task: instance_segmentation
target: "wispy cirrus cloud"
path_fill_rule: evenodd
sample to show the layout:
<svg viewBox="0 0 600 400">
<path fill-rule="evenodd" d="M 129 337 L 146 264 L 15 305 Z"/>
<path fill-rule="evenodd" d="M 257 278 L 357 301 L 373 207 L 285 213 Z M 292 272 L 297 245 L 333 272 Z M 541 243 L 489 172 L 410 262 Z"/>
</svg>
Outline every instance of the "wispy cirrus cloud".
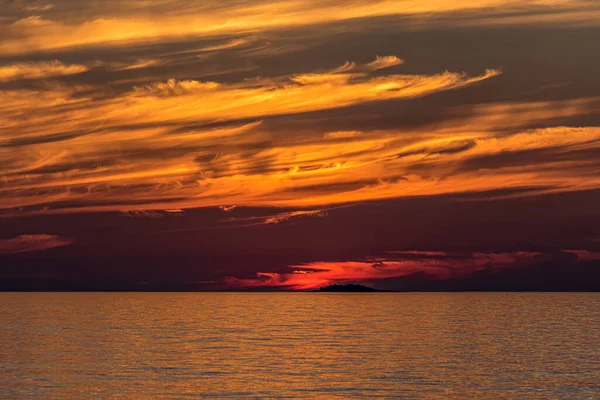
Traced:
<svg viewBox="0 0 600 400">
<path fill-rule="evenodd" d="M 41 12 L 50 10 L 55 7 L 54 6 L 53 4 L 43 4 L 38 5 L 33 5 L 25 6 L 22 8 L 26 11 L 33 12 Z"/>
<path fill-rule="evenodd" d="M 324 218 L 328 216 L 328 212 L 334 208 L 329 208 L 325 209 L 321 209 L 301 210 L 271 213 L 266 215 L 243 217 L 231 217 L 221 222 L 227 224 L 231 227 L 246 227 L 262 225 L 278 225 L 295 219 L 314 218 Z M 236 206 L 220 206 L 219 208 L 225 212 L 230 212 L 236 209 Z"/>
<path fill-rule="evenodd" d="M 108 4 L 91 3 L 73 4 L 63 8 L 61 2 L 55 2 L 56 8 L 42 3 L 33 5 L 8 3 L 13 16 L 10 23 L 0 27 L 0 33 L 5 39 L 0 45 L 0 54 L 18 54 L 79 47 L 147 42 L 165 42 L 204 35 L 229 34 L 252 31 L 293 28 L 367 18 L 393 16 L 402 17 L 420 27 L 427 26 L 429 19 L 435 21 L 442 15 L 461 12 L 465 13 L 477 11 L 484 13 L 487 17 L 478 19 L 448 18 L 453 25 L 466 25 L 485 21 L 489 24 L 545 22 L 554 23 L 566 23 L 573 21 L 590 24 L 596 23 L 599 10 L 593 3 L 583 0 L 531 1 L 525 6 L 518 0 L 470 0 L 458 1 L 412 0 L 408 1 L 382 0 L 368 2 L 353 0 L 342 3 L 335 1 L 294 0 L 267 0 L 231 7 L 229 3 L 213 1 L 198 3 L 178 1 L 144 3 L 132 2 L 126 6 L 112 7 Z"/>
<path fill-rule="evenodd" d="M 332 132 L 326 132 L 324 135 L 325 138 L 334 139 L 346 139 L 356 137 L 361 135 L 361 131 L 334 131 Z"/>
<path fill-rule="evenodd" d="M 446 72 L 435 75 L 396 75 L 371 76 L 368 72 L 343 73 L 328 71 L 230 83 L 170 80 L 137 87 L 132 91 L 111 96 L 85 86 L 55 84 L 37 89 L 10 90 L 0 93 L 3 129 L 0 133 L 0 158 L 3 162 L 0 208 L 42 207 L 47 213 L 56 210 L 55 205 L 64 204 L 67 211 L 70 203 L 78 210 L 146 210 L 234 204 L 283 204 L 291 199 L 300 200 L 291 190 L 331 183 L 331 179 L 352 169 L 367 167 L 378 159 L 390 158 L 387 146 L 393 142 L 388 135 L 335 143 L 335 156 L 317 140 L 296 142 L 293 137 L 284 142 L 262 127 L 260 119 L 281 115 L 288 115 L 327 110 L 375 101 L 415 98 L 472 85 L 497 76 L 499 71 L 489 70 L 481 76 L 469 77 L 463 73 Z M 334 203 L 340 200 L 312 200 L 308 197 L 305 205 Z M 328 136 L 334 139 L 353 139 L 340 133 Z M 342 179 L 336 188 L 348 187 L 347 179 Z"/>
<path fill-rule="evenodd" d="M 38 79 L 51 78 L 63 76 L 79 74 L 88 70 L 87 66 L 75 64 L 66 65 L 56 59 L 52 61 L 44 62 L 39 62 L 21 63 L 5 65 L 0 65 L 0 82 L 7 82 L 22 79 Z"/>
<path fill-rule="evenodd" d="M 377 56 L 376 60 L 368 64 L 367 64 L 366 68 L 370 70 L 378 70 L 386 68 L 391 68 L 389 67 L 400 65 L 404 63 L 404 61 L 395 56 Z"/>
<path fill-rule="evenodd" d="M 321 218 L 327 215 L 326 211 L 320 210 L 311 210 L 307 211 L 297 211 L 279 214 L 277 215 L 265 218 L 264 223 L 267 224 L 278 224 L 289 220 L 293 218 L 302 217 L 316 217 Z"/>
</svg>

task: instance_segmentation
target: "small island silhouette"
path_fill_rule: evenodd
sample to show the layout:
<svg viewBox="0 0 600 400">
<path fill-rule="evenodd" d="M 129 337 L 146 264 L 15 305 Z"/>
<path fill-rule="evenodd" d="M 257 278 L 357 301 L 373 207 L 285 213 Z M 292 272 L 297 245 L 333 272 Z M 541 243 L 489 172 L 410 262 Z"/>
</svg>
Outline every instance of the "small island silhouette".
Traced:
<svg viewBox="0 0 600 400">
<path fill-rule="evenodd" d="M 344 285 L 336 284 L 331 285 L 322 287 L 316 291 L 323 292 L 382 292 L 382 290 L 375 289 L 370 287 L 358 284 L 348 284 Z"/>
</svg>

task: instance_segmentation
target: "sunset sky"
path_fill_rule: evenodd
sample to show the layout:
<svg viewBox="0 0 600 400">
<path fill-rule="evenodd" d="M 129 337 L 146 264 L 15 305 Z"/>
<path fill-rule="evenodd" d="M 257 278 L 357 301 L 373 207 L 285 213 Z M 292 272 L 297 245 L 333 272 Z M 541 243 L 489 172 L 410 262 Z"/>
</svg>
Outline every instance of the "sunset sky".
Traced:
<svg viewBox="0 0 600 400">
<path fill-rule="evenodd" d="M 310 290 L 334 283 L 360 283 L 385 290 L 600 290 L 600 3 L 596 0 L 208 0 L 204 1 L 176 0 L 0 0 L 0 290 Z"/>
</svg>

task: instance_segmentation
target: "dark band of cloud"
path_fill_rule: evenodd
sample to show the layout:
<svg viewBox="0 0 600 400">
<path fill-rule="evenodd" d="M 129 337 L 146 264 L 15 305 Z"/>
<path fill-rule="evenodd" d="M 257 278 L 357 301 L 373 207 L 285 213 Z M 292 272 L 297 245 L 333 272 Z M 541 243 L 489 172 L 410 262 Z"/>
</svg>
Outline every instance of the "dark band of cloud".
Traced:
<svg viewBox="0 0 600 400">
<path fill-rule="evenodd" d="M 37 252 L 59 247 L 70 245 L 74 242 L 72 239 L 60 237 L 55 235 L 41 234 L 28 234 L 9 239 L 0 239 L 0 254 L 8 254 L 30 252 Z"/>
</svg>

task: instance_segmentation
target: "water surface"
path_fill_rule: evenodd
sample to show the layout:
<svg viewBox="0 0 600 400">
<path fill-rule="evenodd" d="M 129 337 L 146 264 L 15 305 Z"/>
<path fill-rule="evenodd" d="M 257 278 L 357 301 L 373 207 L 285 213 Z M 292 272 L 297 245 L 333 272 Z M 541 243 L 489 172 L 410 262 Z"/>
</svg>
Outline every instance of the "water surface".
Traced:
<svg viewBox="0 0 600 400">
<path fill-rule="evenodd" d="M 600 399 L 600 294 L 554 294 L 478 293 L 460 294 L 352 293 L 1 293 L 0 298 L 0 398 L 188 398 L 404 398 L 408 399 L 487 398 Z"/>
</svg>

